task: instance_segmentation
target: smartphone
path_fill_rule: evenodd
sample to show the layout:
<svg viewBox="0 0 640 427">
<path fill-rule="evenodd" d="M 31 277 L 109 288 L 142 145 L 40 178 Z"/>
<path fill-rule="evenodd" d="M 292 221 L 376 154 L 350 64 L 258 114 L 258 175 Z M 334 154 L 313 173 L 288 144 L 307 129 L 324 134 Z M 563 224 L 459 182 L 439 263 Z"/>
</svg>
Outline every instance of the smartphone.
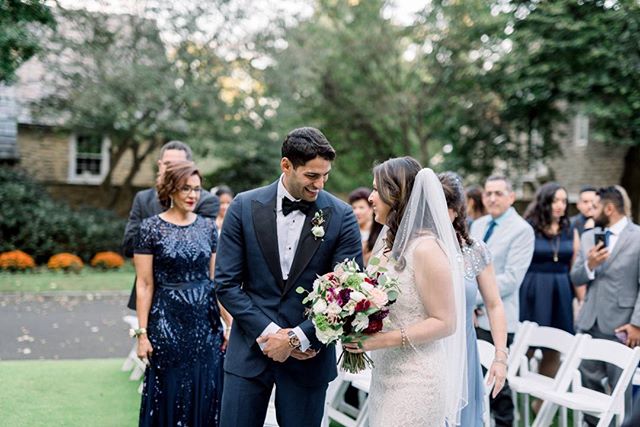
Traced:
<svg viewBox="0 0 640 427">
<path fill-rule="evenodd" d="M 601 242 L 603 243 L 602 247 L 606 247 L 607 245 L 605 233 L 595 233 L 594 236 L 595 242 L 596 247 L 600 241 Z"/>
</svg>

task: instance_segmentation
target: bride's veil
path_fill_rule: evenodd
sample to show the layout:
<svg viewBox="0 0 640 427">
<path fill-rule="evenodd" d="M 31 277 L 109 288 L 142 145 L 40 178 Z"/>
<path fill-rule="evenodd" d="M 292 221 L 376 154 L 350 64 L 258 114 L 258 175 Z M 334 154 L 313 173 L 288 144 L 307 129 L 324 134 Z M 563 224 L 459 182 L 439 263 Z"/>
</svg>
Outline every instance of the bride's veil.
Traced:
<svg viewBox="0 0 640 427">
<path fill-rule="evenodd" d="M 445 368 L 446 380 L 443 385 L 446 398 L 446 416 L 447 426 L 460 425 L 460 411 L 468 403 L 465 310 L 465 294 L 463 274 L 463 260 L 457 238 L 449 216 L 445 196 L 440 181 L 431 169 L 425 167 L 416 176 L 411 195 L 396 235 L 390 257 L 400 269 L 404 266 L 406 252 L 415 238 L 427 235 L 434 235 L 448 258 L 452 273 L 454 290 L 456 317 L 456 328 L 453 334 L 442 339 L 446 356 Z M 413 349 L 420 352 L 420 346 L 410 343 Z"/>
</svg>

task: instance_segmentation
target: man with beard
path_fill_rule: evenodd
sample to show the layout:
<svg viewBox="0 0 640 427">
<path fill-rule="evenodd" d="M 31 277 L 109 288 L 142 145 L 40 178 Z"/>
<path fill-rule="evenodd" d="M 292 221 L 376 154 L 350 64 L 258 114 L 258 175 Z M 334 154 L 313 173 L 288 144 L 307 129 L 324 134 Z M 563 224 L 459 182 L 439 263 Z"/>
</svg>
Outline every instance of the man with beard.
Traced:
<svg viewBox="0 0 640 427">
<path fill-rule="evenodd" d="M 597 338 L 621 341 L 629 347 L 640 346 L 640 227 L 632 223 L 625 215 L 623 196 L 614 186 L 599 189 L 595 198 L 593 213 L 596 228 L 584 232 L 581 238 L 581 249 L 571 271 L 571 278 L 575 286 L 586 284 L 587 290 L 585 301 L 576 323 L 577 330 Z M 580 368 L 585 386 L 604 393 L 602 379 L 608 376 L 609 384 L 614 387 L 621 373 L 619 369 L 603 362 L 591 361 L 584 361 Z M 631 402 L 631 386 L 625 396 L 625 408 L 630 414 Z M 592 417 L 584 416 L 588 425 L 596 425 L 597 421 Z"/>
</svg>

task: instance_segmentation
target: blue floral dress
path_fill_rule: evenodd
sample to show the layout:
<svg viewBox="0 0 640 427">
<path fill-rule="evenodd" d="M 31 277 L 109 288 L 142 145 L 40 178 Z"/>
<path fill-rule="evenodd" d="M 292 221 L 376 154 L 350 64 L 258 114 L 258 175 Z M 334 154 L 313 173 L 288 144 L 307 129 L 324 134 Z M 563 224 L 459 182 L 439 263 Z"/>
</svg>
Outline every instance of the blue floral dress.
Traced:
<svg viewBox="0 0 640 427">
<path fill-rule="evenodd" d="M 217 232 L 214 220 L 198 216 L 193 223 L 184 226 L 168 223 L 157 215 L 144 220 L 141 225 L 135 250 L 136 254 L 153 254 L 153 269 L 154 293 L 147 326 L 148 336 L 154 350 L 145 373 L 139 422 L 139 426 L 218 426 L 219 421 L 223 376 L 223 331 L 213 284 L 210 278 L 210 261 L 212 253 L 216 250 Z"/>
<path fill-rule="evenodd" d="M 465 275 L 466 324 L 467 347 L 468 404 L 463 409 L 461 415 L 461 427 L 483 427 L 483 411 L 489 409 L 484 407 L 483 400 L 485 391 L 483 383 L 483 378 L 477 345 L 477 338 L 473 322 L 473 312 L 476 305 L 476 297 L 478 293 L 477 277 L 491 262 L 490 251 L 483 241 L 476 241 L 470 246 L 463 246 L 462 251 L 464 259 Z"/>
</svg>

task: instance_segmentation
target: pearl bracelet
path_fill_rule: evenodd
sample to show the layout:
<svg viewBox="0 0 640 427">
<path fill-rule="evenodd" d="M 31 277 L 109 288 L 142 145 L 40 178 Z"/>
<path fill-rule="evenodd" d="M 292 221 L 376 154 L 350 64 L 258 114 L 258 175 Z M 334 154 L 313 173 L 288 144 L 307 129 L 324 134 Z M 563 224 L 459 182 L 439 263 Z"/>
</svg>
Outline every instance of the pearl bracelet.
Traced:
<svg viewBox="0 0 640 427">
<path fill-rule="evenodd" d="M 509 355 L 508 349 L 504 348 L 500 348 L 496 347 L 495 350 L 497 352 L 501 352 L 506 356 L 508 357 Z"/>
<path fill-rule="evenodd" d="M 506 360 L 502 359 L 494 358 L 493 363 L 497 363 L 502 364 L 506 367 L 508 367 L 508 364 Z"/>
<path fill-rule="evenodd" d="M 406 347 L 407 339 L 406 331 L 404 327 L 402 327 L 400 328 L 401 338 L 401 347 L 404 348 Z"/>
</svg>

